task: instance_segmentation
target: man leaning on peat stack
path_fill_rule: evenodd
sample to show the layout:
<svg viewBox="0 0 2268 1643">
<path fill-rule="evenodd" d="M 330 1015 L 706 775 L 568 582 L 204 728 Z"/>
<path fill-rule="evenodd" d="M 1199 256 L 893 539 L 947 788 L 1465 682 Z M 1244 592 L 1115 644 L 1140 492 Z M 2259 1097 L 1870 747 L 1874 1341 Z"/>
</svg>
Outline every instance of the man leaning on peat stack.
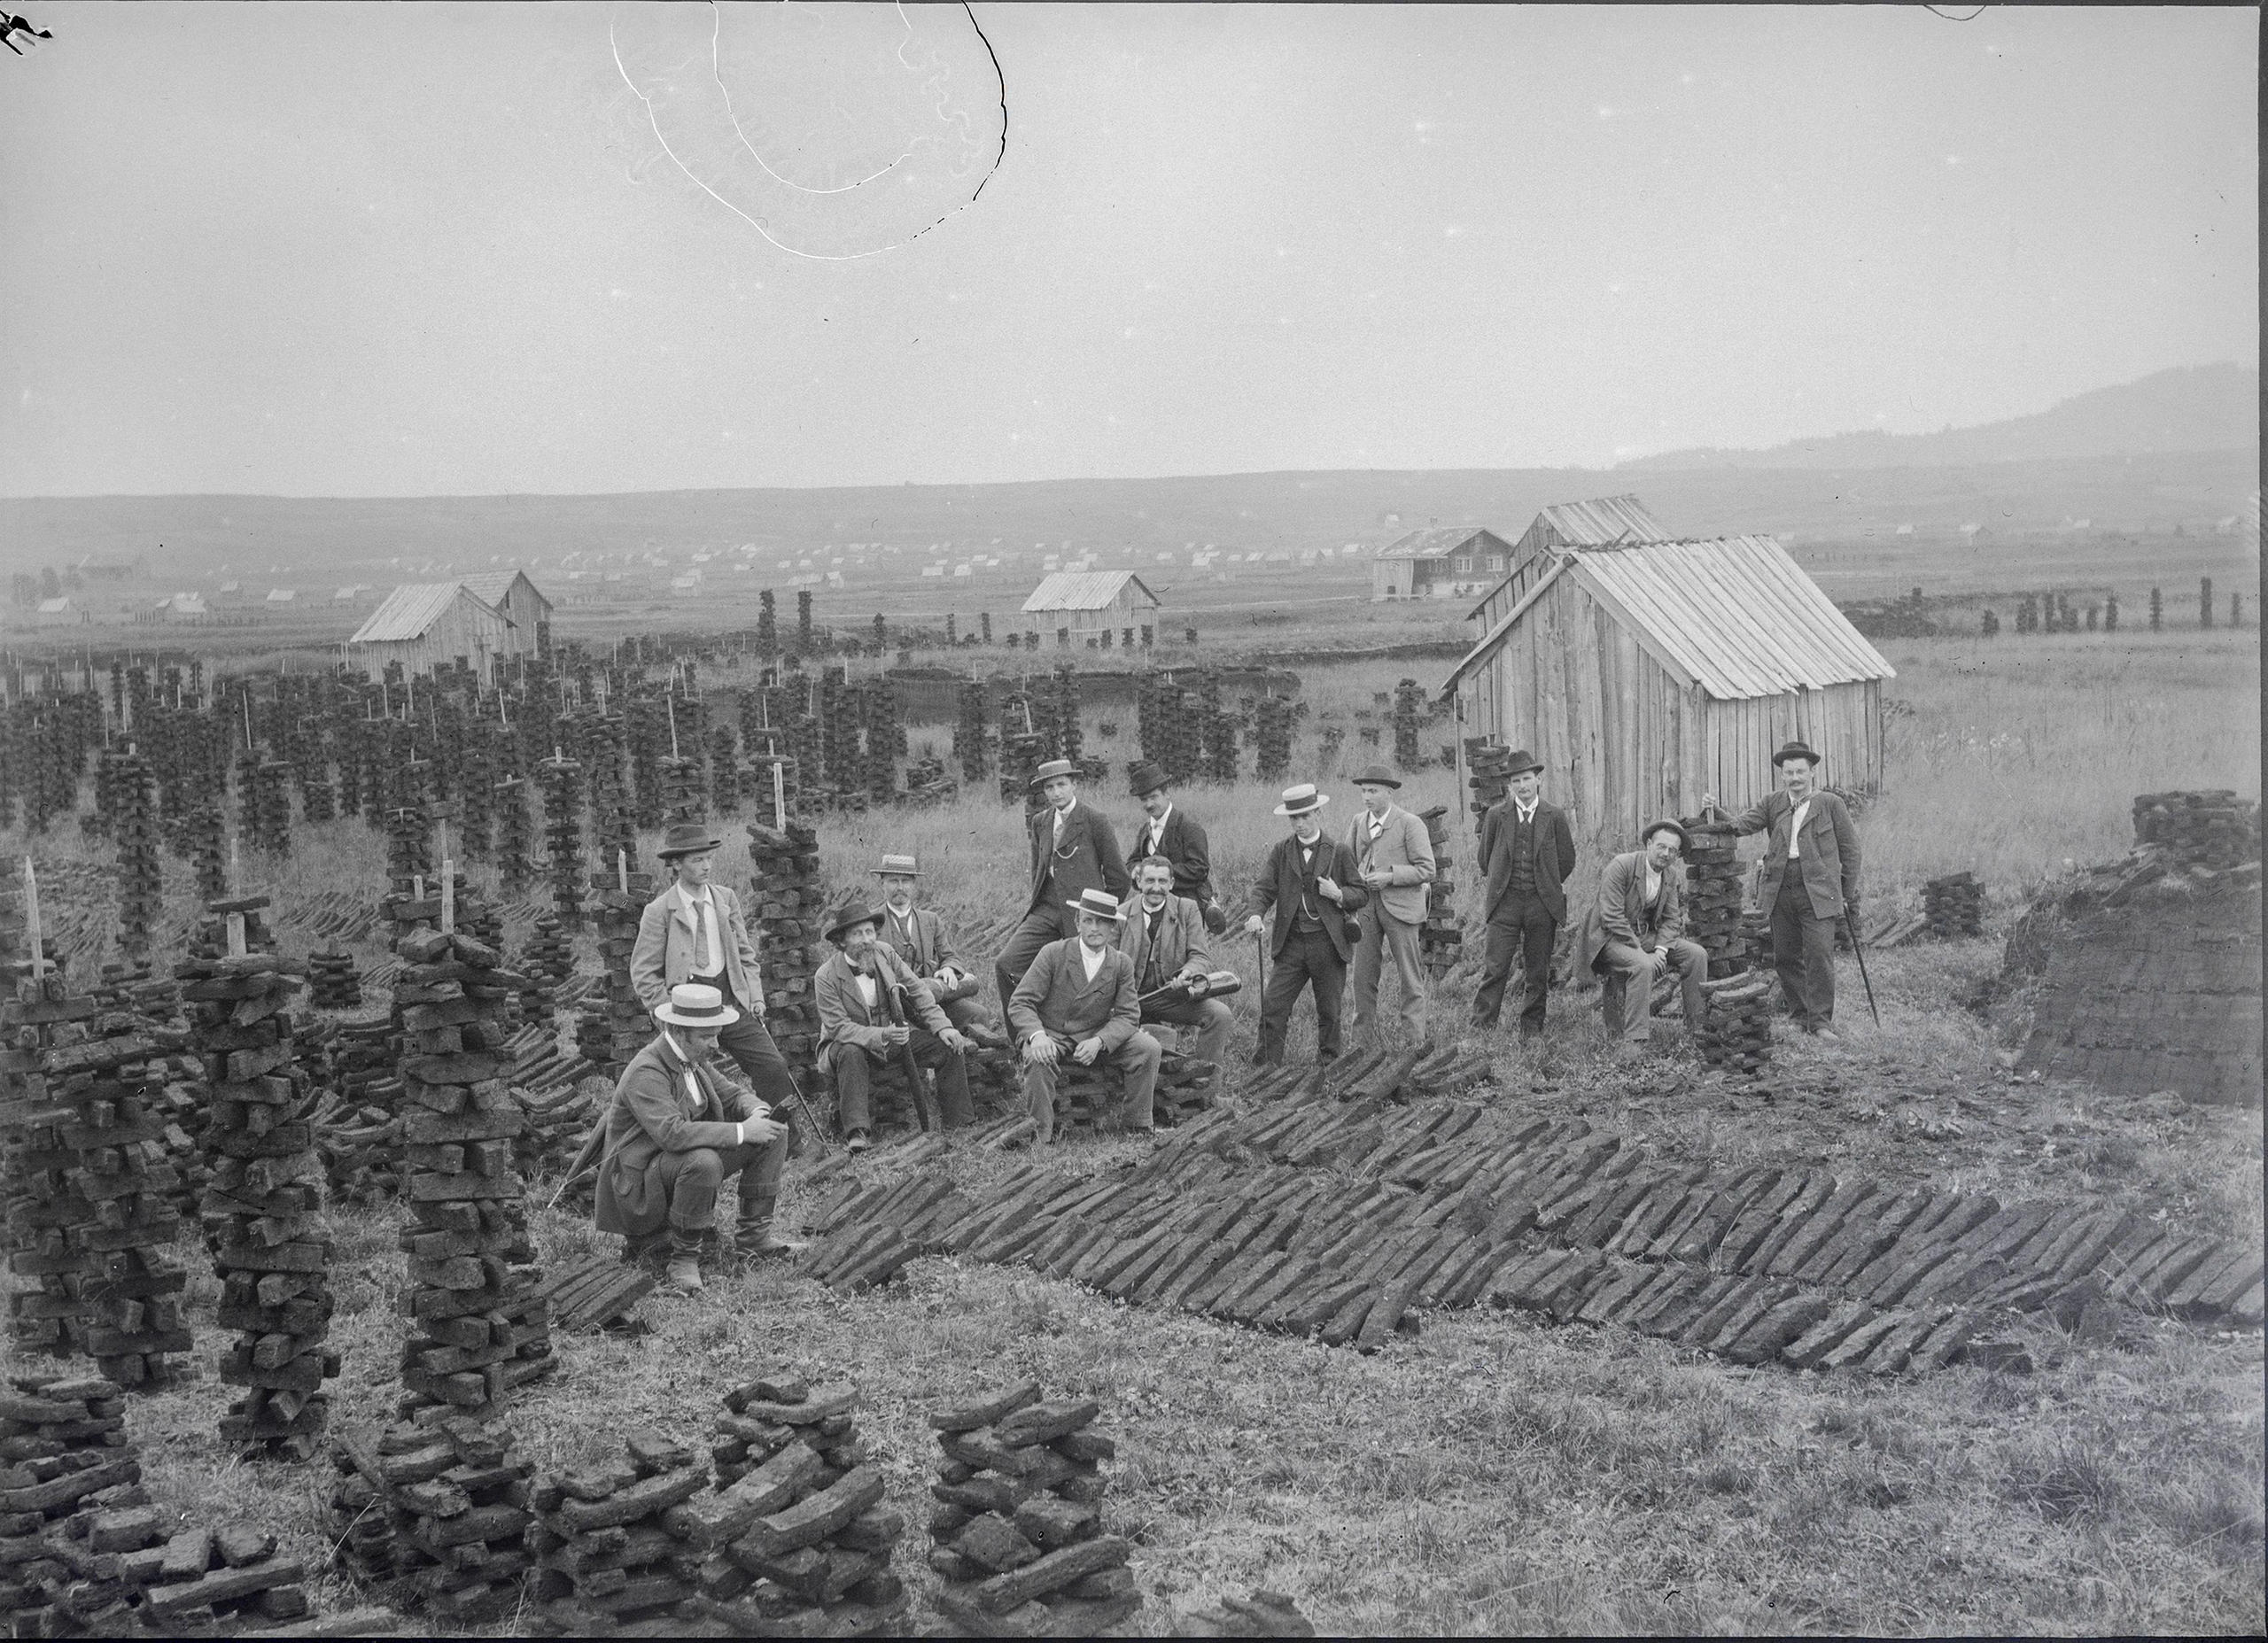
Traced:
<svg viewBox="0 0 2268 1643">
<path fill-rule="evenodd" d="M 1365 806 L 1350 825 L 1346 843 L 1356 860 L 1358 877 L 1371 895 L 1371 913 L 1354 957 L 1349 1027 L 1357 1032 L 1379 1026 L 1379 996 L 1382 970 L 1390 957 L 1399 980 L 1401 1019 L 1412 1036 L 1421 1035 L 1426 990 L 1418 937 L 1437 867 L 1426 823 L 1395 802 L 1402 783 L 1386 765 L 1377 763 L 1354 779 Z"/>
<path fill-rule="evenodd" d="M 1025 916 L 995 963 L 995 977 L 1005 1016 L 1012 994 L 1041 950 L 1050 944 L 1076 936 L 1072 908 L 1087 889 L 1105 891 L 1115 907 L 1126 902 L 1130 893 L 1130 881 L 1109 822 L 1090 806 L 1077 802 L 1078 768 L 1066 758 L 1042 763 L 1030 779 L 1046 802 L 1043 809 L 1029 819 L 1031 887 Z"/>
<path fill-rule="evenodd" d="M 1817 785 L 1820 755 L 1802 740 L 1790 740 L 1772 758 L 1782 778 L 1782 787 L 1733 819 L 1736 832 L 1744 834 L 1769 830 L 1759 883 L 1759 900 L 1772 931 L 1775 970 L 1790 1010 L 1805 1032 L 1833 1038 L 1835 924 L 1839 918 L 1851 918 L 1854 942 L 1861 856 L 1857 833 L 1841 796 Z M 1717 806 L 1715 795 L 1704 795 L 1704 806 Z"/>
</svg>

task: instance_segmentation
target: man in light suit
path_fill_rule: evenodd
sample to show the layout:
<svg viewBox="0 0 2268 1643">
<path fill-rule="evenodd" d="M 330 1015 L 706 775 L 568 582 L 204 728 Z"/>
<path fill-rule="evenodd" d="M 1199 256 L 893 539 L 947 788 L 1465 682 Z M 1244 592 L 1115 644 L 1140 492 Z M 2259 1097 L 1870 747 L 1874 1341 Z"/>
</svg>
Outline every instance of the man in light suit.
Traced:
<svg viewBox="0 0 2268 1643">
<path fill-rule="evenodd" d="M 1145 763 L 1136 768 L 1129 780 L 1133 794 L 1143 807 L 1146 818 L 1128 856 L 1130 865 L 1153 856 L 1165 857 L 1173 868 L 1172 895 L 1192 901 L 1200 911 L 1207 931 L 1217 936 L 1225 931 L 1228 920 L 1215 895 L 1210 872 L 1208 841 L 1205 830 L 1171 797 L 1167 772 L 1156 763 Z"/>
<path fill-rule="evenodd" d="M 734 891 L 712 880 L 720 839 L 697 823 L 672 825 L 657 855 L 673 869 L 673 882 L 643 909 L 629 965 L 632 987 L 650 1012 L 666 1007 L 672 988 L 688 984 L 714 988 L 723 998 L 727 1019 L 718 1035 L 718 1046 L 743 1072 L 766 1110 L 785 1112 L 796 1096 L 788 1068 L 762 1022 L 765 1002 L 757 957 Z M 784 1135 L 764 1147 L 755 1183 L 742 1182 L 743 1205 L 761 1208 L 762 1225 L 768 1229 L 792 1135 Z M 788 1241 L 771 1241 L 767 1229 L 764 1241 L 743 1240 L 756 1252 L 798 1247 Z"/>
<path fill-rule="evenodd" d="M 1118 926 L 1125 916 L 1115 899 L 1102 890 L 1087 889 L 1072 906 L 1077 934 L 1044 947 L 1016 987 L 1009 1001 L 1009 1022 L 1025 1053 L 1024 1094 L 1042 1145 L 1052 1140 L 1057 1071 L 1065 1057 L 1083 1067 L 1107 1061 L 1124 1074 L 1123 1126 L 1138 1131 L 1154 1128 L 1154 1086 L 1161 1052 L 1156 1041 L 1139 1030 L 1134 961 L 1115 946 Z"/>
<path fill-rule="evenodd" d="M 1359 880 L 1371 892 L 1371 914 L 1353 959 L 1351 1029 L 1379 1025 L 1378 996 L 1384 961 L 1390 955 L 1400 981 L 1402 1019 L 1412 1035 L 1422 1034 L 1425 988 L 1418 934 L 1427 911 L 1428 890 L 1438 869 L 1425 822 L 1394 802 L 1402 783 L 1389 768 L 1381 763 L 1370 766 L 1354 779 L 1366 807 L 1351 823 L 1346 841 L 1357 864 Z"/>
<path fill-rule="evenodd" d="M 1759 883 L 1759 901 L 1772 928 L 1775 967 L 1787 1004 L 1803 1031 L 1834 1038 L 1834 928 L 1838 918 L 1856 920 L 1861 854 L 1855 827 L 1841 796 L 1817 786 L 1820 755 L 1801 740 L 1790 740 L 1772 758 L 1783 787 L 1735 818 L 1734 828 L 1741 835 L 1769 830 Z M 1717 804 L 1714 795 L 1704 795 L 1705 807 Z"/>
<path fill-rule="evenodd" d="M 1132 887 L 1108 820 L 1077 800 L 1077 766 L 1059 758 L 1041 764 L 1031 779 L 1046 802 L 1029 821 L 1031 890 L 1025 916 L 995 964 L 996 980 L 1004 1011 L 1020 980 L 1045 946 L 1076 935 L 1071 908 L 1087 889 L 1103 890 L 1115 905 L 1125 902 Z"/>
<path fill-rule="evenodd" d="M 884 854 L 876 872 L 883 895 L 879 936 L 927 985 L 939 1006 L 958 1029 L 981 1045 L 1005 1048 L 1008 1042 L 980 999 L 977 977 L 959 965 L 937 913 L 915 904 L 920 869 L 913 855 Z"/>
<path fill-rule="evenodd" d="M 1653 985 L 1666 965 L 1674 969 L 1681 980 L 1688 1031 L 1700 1023 L 1706 1004 L 1701 984 L 1706 975 L 1707 953 L 1698 943 L 1683 937 L 1685 876 L 1679 859 L 1687 840 L 1682 827 L 1672 821 L 1658 821 L 1646 829 L 1640 849 L 1614 856 L 1605 870 L 1580 935 L 1579 956 L 1585 967 L 1604 970 L 1611 976 L 1606 1004 L 1609 1032 L 1619 1031 L 1625 1046 L 1643 1046 L 1651 1041 Z M 1621 992 L 1620 1021 L 1615 1021 L 1612 1008 L 1618 982 Z"/>
<path fill-rule="evenodd" d="M 854 903 L 828 918 L 825 934 L 841 949 L 820 966 L 812 983 L 820 1025 L 821 1052 L 835 1080 L 838 1115 L 850 1152 L 866 1151 L 872 1126 L 871 1089 L 875 1072 L 911 1053 L 915 1064 L 909 1075 L 928 1068 L 936 1071 L 941 1116 L 945 1128 L 963 1128 L 973 1119 L 965 1051 L 974 1047 L 935 1003 L 928 988 L 876 934 L 882 917 L 871 908 Z M 908 1091 L 919 1104 L 920 1091 Z"/>
<path fill-rule="evenodd" d="M 1162 856 L 1152 856 L 1134 865 L 1138 901 L 1121 927 L 1118 946 L 1134 963 L 1141 1025 L 1159 1024 L 1195 1029 L 1185 1050 L 1197 1059 L 1219 1063 L 1234 1014 L 1226 1002 L 1205 996 L 1205 979 L 1215 965 L 1204 940 L 1202 916 L 1194 901 L 1172 894 L 1173 864 Z M 1175 982 L 1181 985 L 1184 996 L 1151 1002 L 1147 996 Z"/>
<path fill-rule="evenodd" d="M 1564 885 L 1574 864 L 1574 843 L 1565 813 L 1540 796 L 1542 763 L 1523 748 L 1511 756 L 1507 794 L 1483 818 L 1478 854 L 1487 928 L 1483 974 L 1474 1002 L 1472 1025 L 1484 1029 L 1496 1025 L 1514 959 L 1524 965 L 1524 1004 L 1518 1028 L 1522 1039 L 1538 1037 L 1543 1030 L 1551 959 L 1557 935 L 1567 918 Z"/>
</svg>

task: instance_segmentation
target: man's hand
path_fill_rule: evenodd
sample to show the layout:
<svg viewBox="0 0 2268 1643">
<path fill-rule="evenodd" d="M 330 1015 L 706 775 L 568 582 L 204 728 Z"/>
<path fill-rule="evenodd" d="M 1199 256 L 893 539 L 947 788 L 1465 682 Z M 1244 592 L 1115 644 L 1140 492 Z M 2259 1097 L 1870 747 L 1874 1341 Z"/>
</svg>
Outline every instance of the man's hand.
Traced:
<svg viewBox="0 0 2268 1643">
<path fill-rule="evenodd" d="M 1719 802 L 1716 794 L 1705 794 L 1701 797 L 1700 803 L 1703 810 L 1719 807 Z"/>
<path fill-rule="evenodd" d="M 1192 999 L 1201 998 L 1206 995 L 1208 986 L 1207 975 L 1201 972 L 1190 972 L 1177 979 Z"/>
<path fill-rule="evenodd" d="M 942 985 L 949 989 L 959 985 L 962 978 L 962 973 L 951 965 L 946 965 L 940 967 L 934 979 Z"/>
<path fill-rule="evenodd" d="M 1244 932 L 1248 934 L 1256 935 L 1262 934 L 1265 927 L 1264 921 L 1260 914 L 1254 913 L 1248 917 L 1244 926 Z"/>
<path fill-rule="evenodd" d="M 1027 1058 L 1035 1065 L 1052 1067 L 1058 1064 L 1060 1053 L 1060 1047 L 1052 1036 L 1043 1032 L 1030 1039 L 1026 1045 Z"/>
<path fill-rule="evenodd" d="M 1081 1066 L 1091 1066 L 1102 1053 L 1103 1046 L 1099 1035 L 1079 1042 L 1073 1051 L 1073 1058 Z"/>
<path fill-rule="evenodd" d="M 1343 893 L 1340 886 L 1328 875 L 1319 875 L 1317 883 L 1317 892 L 1334 903 L 1342 902 Z"/>
<path fill-rule="evenodd" d="M 965 1053 L 975 1048 L 975 1042 L 957 1029 L 949 1027 L 938 1035 L 939 1041 L 951 1050 Z"/>
<path fill-rule="evenodd" d="M 742 1144 L 768 1145 L 787 1133 L 787 1125 L 768 1116 L 757 1116 L 742 1120 L 740 1126 Z"/>
</svg>

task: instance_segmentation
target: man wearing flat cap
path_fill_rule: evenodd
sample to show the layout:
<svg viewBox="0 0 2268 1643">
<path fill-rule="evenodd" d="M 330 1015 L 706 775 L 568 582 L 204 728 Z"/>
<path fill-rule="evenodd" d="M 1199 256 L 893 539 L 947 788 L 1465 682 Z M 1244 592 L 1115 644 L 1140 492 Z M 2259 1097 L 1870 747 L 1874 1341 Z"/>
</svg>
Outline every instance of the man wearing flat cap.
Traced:
<svg viewBox="0 0 2268 1643">
<path fill-rule="evenodd" d="M 1043 947 L 1014 990 L 1007 1007 L 1011 1031 L 1025 1050 L 1024 1093 L 1041 1144 L 1052 1140 L 1057 1073 L 1065 1058 L 1084 1067 L 1107 1063 L 1121 1069 L 1124 1081 L 1123 1127 L 1142 1132 L 1154 1128 L 1154 1089 L 1161 1052 L 1156 1040 L 1141 1031 L 1134 961 L 1115 944 L 1124 912 L 1117 899 L 1099 888 L 1082 891 L 1068 911 L 1076 920 L 1076 934 Z"/>
<path fill-rule="evenodd" d="M 871 1090 L 874 1073 L 911 1050 L 917 1068 L 936 1071 L 941 1114 L 947 1128 L 967 1126 L 973 1117 L 965 1054 L 975 1044 L 956 1029 L 935 1001 L 928 988 L 877 934 L 882 914 L 863 904 L 851 904 L 828 918 L 825 934 L 839 949 L 819 968 L 812 986 L 820 1024 L 821 1052 L 835 1080 L 839 1119 L 851 1152 L 866 1151 L 872 1128 Z"/>
<path fill-rule="evenodd" d="M 1524 998 L 1518 1029 L 1522 1039 L 1540 1036 L 1544 1026 L 1551 958 L 1557 934 L 1567 917 L 1564 885 L 1574 865 L 1574 842 L 1565 812 L 1541 798 L 1542 763 L 1523 748 L 1511 755 L 1507 794 L 1483 817 L 1477 859 L 1484 882 L 1487 936 L 1482 978 L 1474 1000 L 1472 1025 L 1485 1029 L 1496 1025 L 1513 963 L 1518 958 L 1524 969 Z"/>
<path fill-rule="evenodd" d="M 1775 965 L 1787 1004 L 1803 1031 L 1834 1038 L 1834 929 L 1838 918 L 1856 919 L 1861 855 L 1857 832 L 1842 797 L 1817 784 L 1821 756 L 1801 740 L 1787 741 L 1772 758 L 1783 786 L 1733 820 L 1739 834 L 1767 832 L 1767 847 L 1759 879 L 1759 895 L 1773 934 Z M 1716 806 L 1715 795 L 1704 795 L 1704 806 Z"/>
<path fill-rule="evenodd" d="M 760 1099 L 717 1075 L 716 1062 L 720 1034 L 736 1025 L 742 1015 L 711 985 L 681 984 L 672 988 L 654 1011 L 659 1035 L 632 1058 L 619 1080 L 604 1120 L 602 1151 L 594 1194 L 596 1228 L 625 1236 L 635 1256 L 666 1236 L 668 1282 L 687 1294 L 703 1290 L 699 1255 L 713 1224 L 722 1181 L 737 1173 L 740 1180 L 736 1252 L 748 1257 L 775 1251 L 770 1232 L 778 1176 L 762 1177 L 764 1160 L 784 1152 L 787 1131 Z"/>
<path fill-rule="evenodd" d="M 1628 1048 L 1643 1047 L 1651 1041 L 1652 988 L 1666 967 L 1680 978 L 1689 1033 L 1701 1021 L 1706 1004 L 1702 988 L 1707 967 L 1706 949 L 1684 936 L 1686 880 L 1680 860 L 1688 836 L 1674 821 L 1662 820 L 1644 830 L 1641 849 L 1616 855 L 1607 864 L 1582 928 L 1578 949 L 1581 965 L 1609 976 L 1607 1027 Z M 1612 1008 L 1619 990 L 1621 1007 L 1618 1021 Z"/>
<path fill-rule="evenodd" d="M 1340 1054 L 1340 1008 L 1347 969 L 1361 929 L 1348 916 L 1368 903 L 1371 892 L 1360 882 L 1354 856 L 1346 845 L 1322 834 L 1319 813 L 1329 800 L 1310 783 L 1286 788 L 1274 813 L 1291 821 L 1291 834 L 1273 848 L 1254 890 L 1257 908 L 1244 926 L 1247 934 L 1262 935 L 1273 914 L 1270 969 L 1264 987 L 1254 1066 L 1280 1066 L 1291 1012 L 1301 991 L 1311 987 L 1317 1011 L 1318 1060 L 1326 1065 Z"/>
<path fill-rule="evenodd" d="M 1422 1035 L 1425 987 L 1418 934 L 1427 911 L 1428 887 L 1436 878 L 1436 862 L 1426 823 L 1395 802 L 1402 782 L 1389 767 L 1377 763 L 1354 779 L 1365 806 L 1350 824 L 1346 842 L 1356 860 L 1359 880 L 1371 892 L 1371 912 L 1353 960 L 1351 1027 L 1357 1032 L 1378 1026 L 1378 999 L 1382 971 L 1390 959 L 1399 980 L 1402 1022 L 1411 1035 Z"/>
<path fill-rule="evenodd" d="M 937 912 L 917 905 L 921 869 L 917 856 L 886 852 L 875 871 L 883 900 L 878 911 L 878 935 L 928 986 L 931 995 L 955 1027 L 981 1045 L 1005 1048 L 1008 1042 L 980 997 L 977 976 L 960 965 Z"/>
<path fill-rule="evenodd" d="M 995 964 L 996 980 L 1004 1011 L 1020 980 L 1045 946 L 1076 936 L 1071 908 L 1089 888 L 1105 892 L 1115 904 L 1122 903 L 1131 893 L 1130 880 L 1107 819 L 1077 799 L 1078 768 L 1067 759 L 1042 763 L 1030 780 L 1045 800 L 1043 808 L 1028 820 L 1031 887 L 1025 916 Z"/>
<path fill-rule="evenodd" d="M 1172 895 L 1197 905 L 1207 930 L 1216 936 L 1226 930 L 1227 919 L 1215 895 L 1211 880 L 1208 837 L 1204 829 L 1172 798 L 1170 779 L 1162 767 L 1153 761 L 1138 764 L 1129 779 L 1132 794 L 1142 805 L 1146 818 L 1127 858 L 1130 865 L 1154 856 L 1166 859 L 1173 868 Z"/>
</svg>

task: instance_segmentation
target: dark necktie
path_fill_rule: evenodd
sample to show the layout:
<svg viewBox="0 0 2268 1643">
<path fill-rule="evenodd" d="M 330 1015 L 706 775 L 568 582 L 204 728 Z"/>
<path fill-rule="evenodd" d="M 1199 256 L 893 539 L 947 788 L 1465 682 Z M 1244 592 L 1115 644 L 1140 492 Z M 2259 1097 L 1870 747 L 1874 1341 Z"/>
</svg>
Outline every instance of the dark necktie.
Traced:
<svg viewBox="0 0 2268 1643">
<path fill-rule="evenodd" d="M 1161 984 L 1158 945 L 1158 914 L 1150 913 L 1146 908 L 1144 934 L 1145 962 L 1141 992 L 1148 993 L 1156 991 Z"/>
</svg>

